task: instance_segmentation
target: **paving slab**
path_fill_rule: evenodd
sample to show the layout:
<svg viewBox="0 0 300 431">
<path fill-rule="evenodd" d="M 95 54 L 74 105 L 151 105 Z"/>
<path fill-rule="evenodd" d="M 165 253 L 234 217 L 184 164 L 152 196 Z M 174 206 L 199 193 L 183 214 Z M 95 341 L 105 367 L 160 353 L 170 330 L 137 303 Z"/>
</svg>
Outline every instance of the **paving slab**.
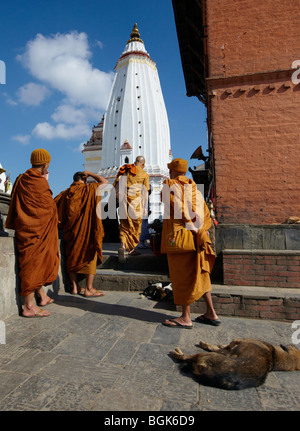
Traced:
<svg viewBox="0 0 300 431">
<path fill-rule="evenodd" d="M 15 315 L 5 319 L 6 343 L 0 345 L 0 412 L 17 411 L 21 412 L 30 411 L 79 411 L 102 412 L 101 418 L 107 417 L 109 411 L 120 417 L 126 412 L 140 412 L 158 414 L 181 414 L 192 415 L 200 426 L 198 412 L 225 411 L 300 411 L 300 372 L 271 372 L 262 386 L 240 391 L 227 391 L 201 385 L 178 363 L 167 354 L 177 346 L 187 353 L 200 352 L 195 345 L 201 340 L 214 344 L 225 344 L 238 337 L 257 338 L 274 343 L 291 343 L 295 329 L 290 322 L 219 316 L 222 323 L 218 328 L 195 323 L 192 331 L 165 327 L 161 323 L 167 317 L 179 315 L 173 303 L 159 302 L 144 298 L 138 291 L 107 291 L 104 297 L 86 298 L 60 291 L 54 296 L 55 302 L 46 307 L 51 313 L 50 317 L 30 319 Z"/>
</svg>

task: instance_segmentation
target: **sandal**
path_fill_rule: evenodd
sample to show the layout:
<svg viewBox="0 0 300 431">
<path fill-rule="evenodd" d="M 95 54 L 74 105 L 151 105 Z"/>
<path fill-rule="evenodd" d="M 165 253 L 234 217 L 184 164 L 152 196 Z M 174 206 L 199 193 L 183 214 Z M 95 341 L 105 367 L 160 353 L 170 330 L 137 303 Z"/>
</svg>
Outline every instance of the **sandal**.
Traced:
<svg viewBox="0 0 300 431">
<path fill-rule="evenodd" d="M 200 316 L 195 318 L 195 321 L 199 323 L 207 324 L 213 326 L 219 326 L 221 323 L 221 321 L 216 319 L 217 320 L 213 320 L 208 318 L 203 315 Z"/>
<path fill-rule="evenodd" d="M 179 328 L 186 329 L 192 329 L 193 327 L 193 325 L 183 325 L 181 324 L 173 318 L 174 319 L 168 319 L 170 323 L 171 322 L 175 323 L 175 325 L 165 322 L 167 321 L 161 323 L 164 324 L 162 325 L 169 327 Z"/>
<path fill-rule="evenodd" d="M 50 316 L 50 313 L 42 309 L 39 310 L 39 311 L 32 315 L 26 315 L 22 314 L 23 317 L 32 318 L 38 317 L 39 318 L 46 317 Z"/>
<path fill-rule="evenodd" d="M 105 296 L 105 293 L 100 291 L 94 291 L 92 294 L 88 295 L 85 294 L 82 296 L 87 297 L 96 297 Z"/>
</svg>

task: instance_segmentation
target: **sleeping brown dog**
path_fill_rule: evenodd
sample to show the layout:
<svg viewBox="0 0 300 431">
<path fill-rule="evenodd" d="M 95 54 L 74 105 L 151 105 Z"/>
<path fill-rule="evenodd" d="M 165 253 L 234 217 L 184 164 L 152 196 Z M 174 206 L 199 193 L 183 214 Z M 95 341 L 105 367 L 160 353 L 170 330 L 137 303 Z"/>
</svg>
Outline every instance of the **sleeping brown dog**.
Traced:
<svg viewBox="0 0 300 431">
<path fill-rule="evenodd" d="M 300 370 L 300 351 L 292 345 L 286 345 L 274 346 L 266 342 L 252 339 L 236 339 L 226 346 L 221 346 L 211 345 L 201 341 L 197 346 L 211 353 L 199 353 L 192 355 L 186 355 L 177 347 L 174 352 L 169 352 L 171 356 L 190 365 L 193 373 L 201 384 L 231 390 L 237 390 L 260 386 L 264 382 L 269 371 L 291 371 Z"/>
</svg>

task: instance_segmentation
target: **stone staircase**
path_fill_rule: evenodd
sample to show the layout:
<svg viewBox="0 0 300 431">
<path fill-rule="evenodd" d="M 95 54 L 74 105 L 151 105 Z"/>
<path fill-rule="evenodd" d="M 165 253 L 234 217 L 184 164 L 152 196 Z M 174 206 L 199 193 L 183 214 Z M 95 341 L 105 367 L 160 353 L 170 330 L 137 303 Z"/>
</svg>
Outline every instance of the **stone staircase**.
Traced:
<svg viewBox="0 0 300 431">
<path fill-rule="evenodd" d="M 106 290 L 112 290 L 143 291 L 150 284 L 160 282 L 166 282 L 170 281 L 168 271 L 168 267 L 166 255 L 160 256 L 156 255 L 149 249 L 139 249 L 140 255 L 134 256 L 128 256 L 124 264 L 119 264 L 117 254 L 118 244 L 103 244 L 103 260 L 102 264 L 98 266 L 94 284 L 95 288 Z"/>
<path fill-rule="evenodd" d="M 220 316 L 231 316 L 288 321 L 300 320 L 300 288 L 261 287 L 253 286 L 239 286 L 223 285 L 221 277 L 219 263 L 217 258 L 215 267 L 211 276 L 212 284 L 212 295 L 215 309 Z M 118 244 L 112 243 L 103 243 L 103 263 L 97 267 L 97 272 L 94 283 L 96 289 L 106 290 L 137 291 L 141 292 L 150 284 L 170 281 L 169 277 L 167 259 L 165 255 L 156 255 L 149 249 L 143 249 L 139 250 L 141 254 L 137 256 L 129 256 L 124 264 L 118 263 L 117 254 Z M 206 311 L 203 298 L 191 305 L 191 312 L 201 314 Z"/>
</svg>

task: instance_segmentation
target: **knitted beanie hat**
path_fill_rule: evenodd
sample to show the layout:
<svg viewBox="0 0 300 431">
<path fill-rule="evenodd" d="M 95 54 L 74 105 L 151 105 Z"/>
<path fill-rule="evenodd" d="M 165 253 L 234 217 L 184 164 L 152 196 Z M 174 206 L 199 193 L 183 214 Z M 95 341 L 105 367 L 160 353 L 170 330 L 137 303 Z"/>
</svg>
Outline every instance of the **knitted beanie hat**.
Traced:
<svg viewBox="0 0 300 431">
<path fill-rule="evenodd" d="M 44 149 L 35 149 L 31 154 L 31 156 L 30 161 L 32 165 L 41 165 L 47 163 L 48 163 L 51 161 L 51 157 L 48 151 Z"/>
<path fill-rule="evenodd" d="M 174 159 L 167 165 L 169 170 L 173 170 L 178 172 L 183 173 L 187 172 L 188 164 L 189 163 L 185 160 L 180 158 L 175 158 L 177 159 Z"/>
</svg>

